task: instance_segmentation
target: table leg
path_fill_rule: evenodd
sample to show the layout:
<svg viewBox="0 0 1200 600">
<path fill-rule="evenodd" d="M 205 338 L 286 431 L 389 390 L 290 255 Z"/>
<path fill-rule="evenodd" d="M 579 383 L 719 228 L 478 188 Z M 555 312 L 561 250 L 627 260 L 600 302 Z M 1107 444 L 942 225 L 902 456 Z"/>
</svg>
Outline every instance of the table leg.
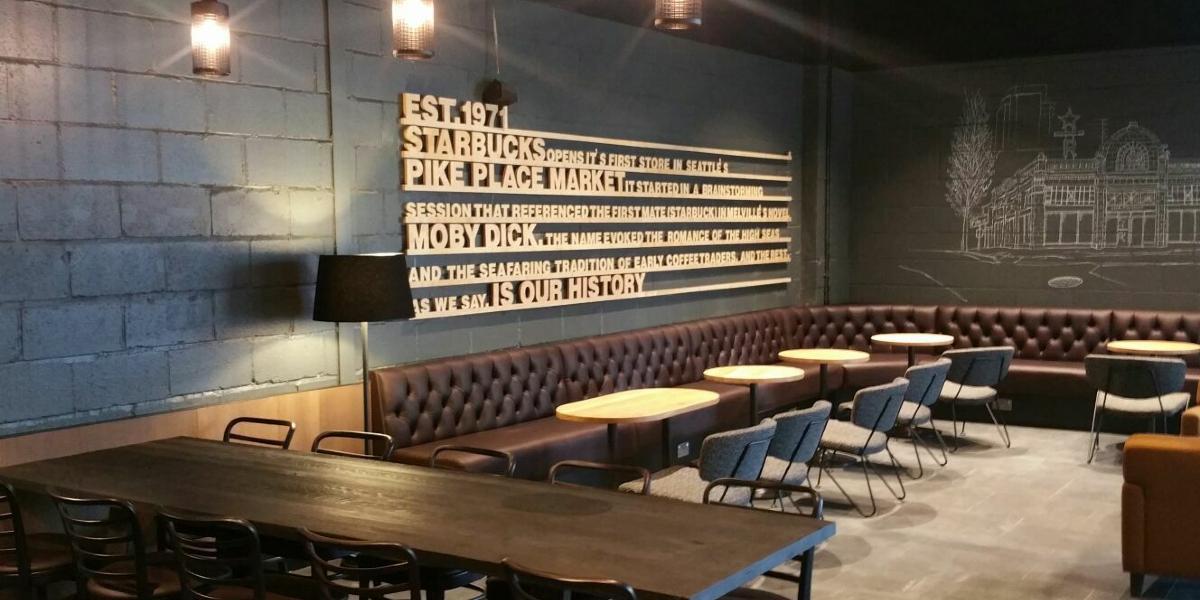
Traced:
<svg viewBox="0 0 1200 600">
<path fill-rule="evenodd" d="M 820 394 L 819 399 L 823 400 L 827 400 L 828 390 L 827 383 L 828 365 L 822 362 L 819 366 L 819 390 Z"/>
<path fill-rule="evenodd" d="M 614 464 L 619 462 L 617 449 L 617 423 L 609 423 L 607 426 L 607 439 L 609 459 Z"/>
<path fill-rule="evenodd" d="M 910 346 L 907 348 L 908 366 L 910 367 L 915 364 L 915 347 Z"/>
<path fill-rule="evenodd" d="M 675 458 L 674 448 L 671 437 L 670 418 L 666 418 L 661 421 L 662 435 L 662 443 L 663 469 L 673 466 Z"/>
<path fill-rule="evenodd" d="M 802 564 L 800 569 L 799 596 L 799 600 L 810 600 L 813 575 L 813 564 L 815 557 L 815 549 L 810 549 L 803 554 Z"/>
<path fill-rule="evenodd" d="M 749 412 L 750 416 L 749 425 L 754 426 L 757 422 L 758 415 L 757 388 L 757 384 L 749 384 Z"/>
</svg>

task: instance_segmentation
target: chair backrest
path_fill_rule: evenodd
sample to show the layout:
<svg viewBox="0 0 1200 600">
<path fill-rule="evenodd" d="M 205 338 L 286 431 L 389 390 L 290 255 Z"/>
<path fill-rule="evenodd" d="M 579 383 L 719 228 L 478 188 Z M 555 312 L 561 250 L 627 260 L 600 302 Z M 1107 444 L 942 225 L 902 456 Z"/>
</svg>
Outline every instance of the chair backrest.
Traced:
<svg viewBox="0 0 1200 600">
<path fill-rule="evenodd" d="M 230 421 L 224 430 L 223 441 L 254 444 L 285 449 L 289 449 L 296 430 L 296 424 L 288 420 L 251 417 L 239 417 Z M 269 427 L 277 430 L 277 437 L 266 437 L 238 432 L 246 430 L 243 425 Z"/>
<path fill-rule="evenodd" d="M 926 406 L 931 406 L 937 402 L 949 373 L 952 361 L 946 358 L 942 358 L 934 362 L 912 366 L 907 369 L 904 378 L 909 380 L 909 385 L 904 400 Z"/>
<path fill-rule="evenodd" d="M 22 589 L 29 589 L 31 575 L 30 562 L 22 515 L 14 488 L 8 482 L 0 481 L 0 558 L 6 564 L 15 565 Z"/>
<path fill-rule="evenodd" d="M 174 552 L 184 597 L 190 600 L 218 600 L 234 597 L 250 600 L 266 600 L 260 540 L 257 531 L 251 523 L 241 519 L 194 516 L 162 512 L 160 516 L 167 528 L 168 538 Z"/>
<path fill-rule="evenodd" d="M 896 419 L 902 406 L 909 384 L 908 379 L 898 378 L 891 383 L 860 389 L 854 396 L 851 415 L 851 422 L 860 427 L 876 432 L 884 432 L 892 429 L 895 425 Z"/>
<path fill-rule="evenodd" d="M 625 583 L 610 579 L 599 579 L 563 576 L 534 570 L 517 564 L 506 558 L 501 562 L 514 600 L 542 600 L 584 598 L 599 600 L 637 600 L 636 594 L 631 586 Z"/>
<path fill-rule="evenodd" d="M 351 596 L 364 600 L 385 600 L 389 595 L 409 591 L 411 600 L 420 600 L 421 581 L 418 561 L 413 549 L 400 544 L 373 542 L 360 542 L 324 536 L 305 529 L 300 531 L 310 560 L 313 576 L 320 586 L 321 596 L 324 600 L 339 600 Z M 360 560 L 346 560 L 350 556 Z"/>
<path fill-rule="evenodd" d="M 462 470 L 510 477 L 514 476 L 516 465 L 514 456 L 509 452 L 485 448 L 454 445 L 447 445 L 436 448 L 430 457 L 429 466 L 436 469 Z M 468 469 L 441 459 L 448 453 L 452 453 L 472 455 L 483 458 L 486 466 Z"/>
<path fill-rule="evenodd" d="M 951 382 L 963 385 L 993 387 L 999 384 L 1006 376 L 1016 351 L 1010 346 L 988 347 L 947 350 L 941 356 L 950 360 L 951 364 L 947 379 Z"/>
<path fill-rule="evenodd" d="M 704 439 L 701 447 L 699 461 L 699 474 L 703 480 L 708 481 L 724 478 L 731 478 L 753 480 L 758 478 L 761 473 L 770 442 L 776 431 L 776 422 L 768 417 L 756 426 L 728 431 L 710 435 Z"/>
<path fill-rule="evenodd" d="M 590 483 L 603 481 L 620 483 L 640 479 L 642 483 L 640 494 L 645 495 L 649 493 L 651 478 L 651 474 L 646 468 L 630 465 L 621 465 L 582 461 L 569 460 L 558 462 L 551 467 L 548 480 L 551 484 L 572 487 L 611 487 L 613 486 L 587 485 L 578 482 L 584 478 Z"/>
<path fill-rule="evenodd" d="M 394 441 L 391 436 L 382 433 L 342 430 L 334 430 L 320 433 L 314 440 L 310 452 L 329 455 L 380 460 L 388 460 L 394 452 Z M 357 446 L 363 446 L 365 442 L 370 444 L 371 453 L 349 451 L 331 448 L 330 444 L 340 440 L 357 442 Z"/>
<path fill-rule="evenodd" d="M 50 494 L 58 510 L 65 532 L 69 538 L 78 577 L 81 582 L 92 580 L 104 588 L 119 591 L 142 600 L 153 598 L 153 590 L 148 578 L 145 543 L 141 526 L 134 508 L 129 502 L 108 498 L 84 498 L 74 497 L 52 490 Z"/>
<path fill-rule="evenodd" d="M 1155 398 L 1162 395 L 1182 391 L 1185 383 L 1187 367 L 1184 359 L 1172 358 L 1100 355 L 1092 354 L 1085 358 L 1085 369 L 1088 380 L 1097 390 L 1129 398 Z"/>
<path fill-rule="evenodd" d="M 833 406 L 829 401 L 819 400 L 810 408 L 779 413 L 772 417 L 777 423 L 776 431 L 769 445 L 768 455 L 794 464 L 805 463 L 813 457 L 818 446 L 831 412 Z"/>
</svg>

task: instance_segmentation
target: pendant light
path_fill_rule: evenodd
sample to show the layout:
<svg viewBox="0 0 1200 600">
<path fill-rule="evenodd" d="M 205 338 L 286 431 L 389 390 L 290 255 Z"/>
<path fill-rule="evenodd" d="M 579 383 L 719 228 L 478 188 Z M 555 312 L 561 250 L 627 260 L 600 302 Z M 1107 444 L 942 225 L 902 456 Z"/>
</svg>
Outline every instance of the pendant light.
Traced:
<svg viewBox="0 0 1200 600">
<path fill-rule="evenodd" d="M 228 76 L 230 72 L 230 45 L 229 6 L 217 0 L 201 0 L 191 3 L 192 25 L 192 42 L 193 74 L 207 76 Z"/>
<path fill-rule="evenodd" d="M 655 28 L 669 30 L 686 30 L 700 27 L 702 23 L 702 0 L 656 0 Z"/>
<path fill-rule="evenodd" d="M 428 59 L 434 57 L 435 10 L 433 0 L 392 0 L 393 44 L 393 54 L 398 58 L 413 60 Z"/>
</svg>

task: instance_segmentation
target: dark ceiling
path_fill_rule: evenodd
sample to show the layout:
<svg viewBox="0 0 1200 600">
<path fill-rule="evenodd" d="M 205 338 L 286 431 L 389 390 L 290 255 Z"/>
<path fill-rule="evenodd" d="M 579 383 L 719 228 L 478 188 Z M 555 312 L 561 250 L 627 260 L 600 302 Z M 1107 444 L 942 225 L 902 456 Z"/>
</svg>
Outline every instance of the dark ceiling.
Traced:
<svg viewBox="0 0 1200 600">
<path fill-rule="evenodd" d="M 704 0 L 704 25 L 700 30 L 675 34 L 709 43 L 794 62 L 820 63 L 819 42 L 827 25 L 837 65 L 856 70 L 1125 49 L 1200 44 L 1200 0 Z M 650 26 L 654 0 L 538 0 L 570 10 L 630 24 Z M 829 9 L 829 18 L 821 17 Z"/>
</svg>

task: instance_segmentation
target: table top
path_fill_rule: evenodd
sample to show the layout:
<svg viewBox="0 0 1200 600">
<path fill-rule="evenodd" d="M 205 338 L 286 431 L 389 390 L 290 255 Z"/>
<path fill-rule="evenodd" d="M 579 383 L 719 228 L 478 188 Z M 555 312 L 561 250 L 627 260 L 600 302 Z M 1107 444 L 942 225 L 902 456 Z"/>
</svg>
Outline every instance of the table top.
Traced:
<svg viewBox="0 0 1200 600">
<path fill-rule="evenodd" d="M 846 349 L 822 348 L 811 348 L 807 349 L 797 349 L 782 351 L 778 355 L 783 362 L 826 364 L 848 364 L 866 362 L 870 360 L 870 353 Z"/>
<path fill-rule="evenodd" d="M 916 333 L 892 333 L 888 334 L 876 334 L 871 337 L 872 342 L 897 346 L 928 347 L 948 346 L 953 344 L 954 340 L 952 336 L 940 334 Z"/>
<path fill-rule="evenodd" d="M 659 421 L 680 414 L 714 405 L 719 401 L 719 394 L 711 391 L 683 388 L 644 388 L 623 391 L 560 405 L 556 411 L 556 417 L 561 420 L 590 423 L 604 423 L 608 424 Z"/>
<path fill-rule="evenodd" d="M 716 367 L 705 370 L 703 375 L 706 380 L 722 383 L 735 384 L 782 383 L 802 380 L 805 375 L 804 371 L 798 368 L 780 365 L 736 365 L 732 366 Z"/>
<path fill-rule="evenodd" d="M 1188 342 L 1153 340 L 1118 340 L 1107 343 L 1107 349 L 1115 353 L 1164 356 L 1181 356 L 1200 353 L 1200 345 Z"/>
<path fill-rule="evenodd" d="M 795 515 L 691 503 L 601 490 L 552 486 L 545 483 L 359 459 L 255 447 L 186 438 L 175 438 L 0 469 L 0 477 L 21 489 L 40 493 L 51 487 L 86 495 L 122 498 L 143 507 L 233 516 L 249 519 L 265 533 L 285 536 L 302 527 L 349 538 L 405 543 L 416 550 L 421 561 L 434 566 L 458 566 L 487 574 L 501 574 L 500 561 L 507 557 L 535 569 L 587 577 L 608 577 L 626 581 L 641 598 L 713 600 L 834 535 L 834 524 Z"/>
</svg>

